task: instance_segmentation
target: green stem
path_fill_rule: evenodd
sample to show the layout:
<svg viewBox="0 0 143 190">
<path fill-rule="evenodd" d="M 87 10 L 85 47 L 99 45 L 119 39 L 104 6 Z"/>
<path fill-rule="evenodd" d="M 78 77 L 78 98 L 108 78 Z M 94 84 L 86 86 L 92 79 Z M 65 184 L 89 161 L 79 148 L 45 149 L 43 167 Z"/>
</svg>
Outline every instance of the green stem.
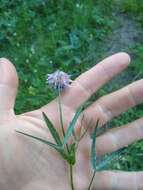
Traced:
<svg viewBox="0 0 143 190">
<path fill-rule="evenodd" d="M 74 166 L 70 165 L 70 178 L 71 190 L 75 190 L 73 182 L 73 167 Z"/>
<path fill-rule="evenodd" d="M 59 89 L 59 94 L 58 101 L 59 107 L 60 117 L 60 121 L 63 135 L 64 138 L 65 136 L 65 134 L 63 120 L 62 112 L 61 99 L 60 91 Z"/>
<path fill-rule="evenodd" d="M 63 121 L 62 107 L 61 104 L 61 99 L 60 88 L 59 90 L 58 93 L 59 91 L 58 102 L 59 108 L 60 118 L 60 122 L 63 135 L 63 137 L 65 137 L 65 133 Z M 67 152 L 69 152 L 69 148 L 67 144 L 66 145 Z"/>
<path fill-rule="evenodd" d="M 58 102 L 59 106 L 60 118 L 60 122 L 63 135 L 63 137 L 65 137 L 65 133 L 63 121 L 62 110 L 61 101 L 61 97 L 60 90 L 59 88 L 59 93 Z M 74 190 L 73 177 L 73 167 L 74 166 L 70 165 L 70 178 L 71 190 Z M 66 144 L 66 148 L 68 153 L 69 153 L 69 149 L 68 144 Z"/>
<path fill-rule="evenodd" d="M 90 190 L 91 187 L 96 173 L 96 171 L 94 171 L 93 175 L 88 188 L 87 190 Z"/>
</svg>

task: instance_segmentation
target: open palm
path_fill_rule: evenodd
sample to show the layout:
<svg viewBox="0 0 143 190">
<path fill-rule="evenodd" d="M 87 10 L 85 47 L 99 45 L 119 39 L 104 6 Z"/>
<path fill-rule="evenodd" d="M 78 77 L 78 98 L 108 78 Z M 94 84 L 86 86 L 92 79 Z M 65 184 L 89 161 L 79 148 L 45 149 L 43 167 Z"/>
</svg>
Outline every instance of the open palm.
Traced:
<svg viewBox="0 0 143 190">
<path fill-rule="evenodd" d="M 0 72 L 1 74 L 0 85 L 0 148 L 1 152 L 0 157 L 0 189 L 5 190 L 49 190 L 53 189 L 58 190 L 65 190 L 70 189 L 69 183 L 68 168 L 66 164 L 56 152 L 48 146 L 37 141 L 17 133 L 16 134 L 16 129 L 47 140 L 52 141 L 53 140 L 46 126 L 42 116 L 42 112 L 45 112 L 60 132 L 58 107 L 56 99 L 43 107 L 34 111 L 25 113 L 20 115 L 15 115 L 13 110 L 18 84 L 18 78 L 14 66 L 6 59 L 2 58 L 0 61 Z M 119 53 L 105 59 L 88 71 L 79 76 L 62 94 L 62 105 L 64 120 L 65 129 L 74 115 L 77 108 L 108 81 L 127 67 L 130 61 L 130 59 L 128 55 L 124 53 Z M 100 119 L 100 125 L 101 127 L 114 117 L 127 110 L 127 109 L 143 102 L 143 80 L 139 80 L 115 92 L 100 98 L 86 109 L 83 114 L 84 116 L 84 124 L 85 129 L 91 120 L 96 123 L 97 119 Z M 119 149 L 143 137 L 143 119 L 141 118 L 128 124 L 107 132 L 97 138 L 97 155 L 103 155 Z M 102 190 L 119 189 L 132 190 L 136 189 L 143 190 L 143 172 L 125 172 L 103 171 L 96 174 L 94 185 L 94 189 L 104 189 Z M 81 141 L 77 155 L 77 164 L 74 169 L 74 179 L 76 190 L 86 190 L 90 180 L 92 172 L 89 159 L 90 155 L 90 148 L 91 142 L 88 134 Z M 80 120 L 78 120 L 76 128 L 80 125 Z"/>
</svg>

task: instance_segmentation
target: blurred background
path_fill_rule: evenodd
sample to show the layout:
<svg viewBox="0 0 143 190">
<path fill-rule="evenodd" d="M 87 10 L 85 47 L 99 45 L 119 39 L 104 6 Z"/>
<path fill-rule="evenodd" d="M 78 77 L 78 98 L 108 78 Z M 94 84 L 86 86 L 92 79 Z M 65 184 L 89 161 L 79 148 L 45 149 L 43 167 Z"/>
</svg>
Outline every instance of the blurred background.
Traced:
<svg viewBox="0 0 143 190">
<path fill-rule="evenodd" d="M 126 51 L 132 56 L 132 63 L 126 71 L 119 76 L 112 80 L 110 84 L 105 85 L 98 93 L 91 98 L 91 102 L 99 97 L 122 87 L 127 84 L 143 77 L 143 0 L 0 0 L 0 57 L 5 57 L 11 60 L 16 66 L 19 76 L 20 84 L 15 109 L 17 114 L 38 108 L 43 105 L 49 102 L 54 96 L 53 92 L 46 86 L 46 74 L 53 72 L 58 69 L 63 70 L 71 75 L 73 79 L 94 65 L 107 56 L 120 51 Z M 114 169 L 135 170 L 143 170 L 143 142 L 139 141 L 129 146 L 125 155 L 109 167 Z M 143 116 L 142 104 L 132 109 L 116 118 L 109 124 L 109 127 L 122 125 Z"/>
</svg>

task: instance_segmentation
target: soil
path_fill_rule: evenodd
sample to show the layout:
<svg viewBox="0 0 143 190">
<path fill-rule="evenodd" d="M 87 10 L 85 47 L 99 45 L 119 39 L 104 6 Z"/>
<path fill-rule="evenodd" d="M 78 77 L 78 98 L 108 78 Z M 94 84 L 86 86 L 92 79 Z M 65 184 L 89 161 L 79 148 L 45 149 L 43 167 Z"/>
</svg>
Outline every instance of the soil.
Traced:
<svg viewBox="0 0 143 190">
<path fill-rule="evenodd" d="M 135 46 L 136 44 L 141 43 L 141 41 L 143 38 L 143 34 L 142 29 L 139 23 L 134 19 L 130 16 L 124 13 L 120 13 L 117 11 L 115 11 L 114 15 L 116 24 L 114 25 L 116 25 L 112 33 L 105 42 L 106 46 L 105 48 L 107 53 L 107 56 L 115 53 L 124 51 L 125 52 L 129 53 L 132 59 L 132 65 L 134 62 L 134 55 L 130 49 L 130 48 Z M 129 83 L 133 82 L 137 77 L 137 73 L 135 73 L 129 69 L 128 70 L 123 72 L 119 77 L 117 77 L 114 79 L 112 85 L 110 82 L 110 86 L 107 87 L 111 89 L 110 90 L 114 89 L 117 83 L 118 85 L 116 86 L 121 87 L 126 85 Z"/>
<path fill-rule="evenodd" d="M 117 28 L 115 28 L 112 34 L 107 41 L 107 48 L 108 54 L 112 54 L 119 51 L 127 51 L 128 53 L 129 48 L 139 42 L 142 34 L 142 29 L 138 22 L 136 22 L 132 17 L 125 15 L 127 14 L 121 13 L 114 13 L 114 17 L 116 18 L 117 26 L 118 24 Z"/>
</svg>

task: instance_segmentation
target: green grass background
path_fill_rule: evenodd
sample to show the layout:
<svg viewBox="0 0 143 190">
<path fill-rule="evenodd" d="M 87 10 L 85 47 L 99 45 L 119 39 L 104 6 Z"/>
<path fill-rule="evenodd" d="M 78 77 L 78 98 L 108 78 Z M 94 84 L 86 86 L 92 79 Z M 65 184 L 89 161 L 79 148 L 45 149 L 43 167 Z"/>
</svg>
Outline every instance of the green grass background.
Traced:
<svg viewBox="0 0 143 190">
<path fill-rule="evenodd" d="M 53 72 L 57 69 L 63 70 L 71 75 L 73 79 L 80 74 L 93 66 L 100 60 L 107 56 L 108 52 L 105 43 L 108 38 L 118 26 L 117 18 L 114 14 L 115 10 L 122 14 L 126 15 L 139 24 L 141 29 L 143 29 L 143 0 L 114 0 L 44 0 L 0 0 L 0 57 L 8 57 L 15 65 L 19 74 L 20 84 L 15 109 L 17 114 L 38 108 L 47 103 L 53 98 L 54 94 L 45 84 L 46 78 L 46 74 Z M 134 77 L 142 78 L 143 74 L 143 46 L 141 36 L 140 39 L 131 44 L 126 48 L 127 52 L 131 54 L 134 64 L 131 65 L 126 72 L 99 91 L 96 96 L 91 97 L 91 102 L 98 97 L 113 91 L 134 80 Z M 141 141 L 129 146 L 127 153 L 118 161 L 112 164 L 112 168 L 128 170 L 142 170 L 143 168 L 142 160 L 143 156 L 143 143 Z M 112 126 L 118 126 L 143 116 L 142 104 L 128 111 L 112 121 Z M 122 51 L 125 49 L 120 49 L 117 51 Z"/>
</svg>

